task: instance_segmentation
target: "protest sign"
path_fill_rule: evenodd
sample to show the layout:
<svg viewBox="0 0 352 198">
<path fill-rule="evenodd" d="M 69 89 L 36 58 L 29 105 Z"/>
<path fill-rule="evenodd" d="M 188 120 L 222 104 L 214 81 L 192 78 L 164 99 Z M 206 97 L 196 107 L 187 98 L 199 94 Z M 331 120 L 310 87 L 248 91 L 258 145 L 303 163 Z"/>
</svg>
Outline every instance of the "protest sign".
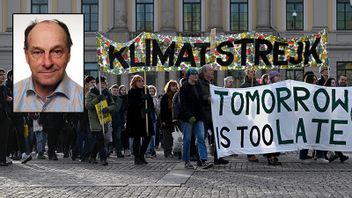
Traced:
<svg viewBox="0 0 352 198">
<path fill-rule="evenodd" d="M 233 154 L 256 154 L 291 151 L 299 149 L 309 149 L 343 151 L 352 151 L 352 107 L 351 103 L 352 93 L 352 87 L 324 87 L 291 80 L 287 80 L 278 83 L 256 87 L 231 89 L 211 85 L 210 89 L 212 96 L 212 114 L 215 136 L 216 147 L 218 152 L 219 158 Z"/>
<path fill-rule="evenodd" d="M 327 66 L 328 62 L 326 44 L 327 46 L 327 34 L 325 30 L 313 35 L 306 35 L 289 39 L 264 34 L 256 32 L 246 32 L 237 34 L 221 35 L 215 35 L 215 29 L 209 37 L 190 37 L 174 36 L 143 32 L 132 40 L 124 43 L 118 43 L 113 41 L 98 33 L 96 37 L 97 44 L 98 64 L 103 67 L 105 72 L 117 74 L 126 73 L 131 73 L 143 71 L 178 71 L 187 69 L 189 67 L 200 67 L 205 64 L 211 64 L 219 70 L 242 70 L 249 66 L 254 66 L 258 69 L 268 69 L 278 67 L 282 69 L 291 68 L 300 68 L 308 65 L 314 67 Z"/>
</svg>

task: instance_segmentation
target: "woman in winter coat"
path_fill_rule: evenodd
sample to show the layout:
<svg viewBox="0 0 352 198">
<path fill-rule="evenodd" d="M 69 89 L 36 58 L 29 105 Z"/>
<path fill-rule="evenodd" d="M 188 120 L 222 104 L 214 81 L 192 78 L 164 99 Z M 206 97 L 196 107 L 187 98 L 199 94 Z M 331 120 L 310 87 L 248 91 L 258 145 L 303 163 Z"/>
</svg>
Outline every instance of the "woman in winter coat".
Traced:
<svg viewBox="0 0 352 198">
<path fill-rule="evenodd" d="M 135 164 L 138 165 L 147 164 L 144 155 L 148 146 L 150 139 L 154 132 L 151 115 L 154 113 L 154 108 L 153 101 L 149 93 L 145 93 L 144 80 L 140 75 L 135 75 L 132 79 L 130 83 L 131 88 L 128 93 L 128 104 L 127 117 L 126 130 L 129 135 L 134 138 L 133 143 L 133 151 L 135 159 Z M 142 145 L 140 139 L 140 138 L 143 138 Z M 148 121 L 148 124 L 146 124 L 146 116 Z M 145 103 L 147 100 L 147 109 Z"/>
<path fill-rule="evenodd" d="M 170 80 L 165 86 L 164 88 L 165 94 L 162 96 L 160 104 L 160 112 L 161 126 L 163 134 L 163 138 L 164 154 L 165 158 L 173 156 L 172 152 L 173 140 L 171 133 L 173 132 L 172 113 L 172 101 L 174 96 L 177 91 L 179 91 L 179 86 L 176 80 Z"/>
</svg>

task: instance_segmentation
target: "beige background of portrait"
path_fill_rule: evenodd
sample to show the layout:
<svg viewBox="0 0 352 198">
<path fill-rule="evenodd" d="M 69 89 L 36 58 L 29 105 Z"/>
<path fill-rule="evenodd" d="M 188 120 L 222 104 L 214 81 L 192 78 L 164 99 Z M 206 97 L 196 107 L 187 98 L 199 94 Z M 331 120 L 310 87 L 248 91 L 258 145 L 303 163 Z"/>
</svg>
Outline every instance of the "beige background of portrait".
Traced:
<svg viewBox="0 0 352 198">
<path fill-rule="evenodd" d="M 14 14 L 13 19 L 13 61 L 14 83 L 22 80 L 30 76 L 31 72 L 29 66 L 26 61 L 24 51 L 23 49 L 24 45 L 24 33 L 25 29 L 32 21 L 37 20 L 56 19 L 61 21 L 66 24 L 70 32 L 73 44 L 71 48 L 71 58 L 67 66 L 66 71 L 69 76 L 77 83 L 83 87 L 83 71 L 84 59 L 83 55 L 84 51 L 84 42 L 83 19 L 83 14 Z"/>
</svg>

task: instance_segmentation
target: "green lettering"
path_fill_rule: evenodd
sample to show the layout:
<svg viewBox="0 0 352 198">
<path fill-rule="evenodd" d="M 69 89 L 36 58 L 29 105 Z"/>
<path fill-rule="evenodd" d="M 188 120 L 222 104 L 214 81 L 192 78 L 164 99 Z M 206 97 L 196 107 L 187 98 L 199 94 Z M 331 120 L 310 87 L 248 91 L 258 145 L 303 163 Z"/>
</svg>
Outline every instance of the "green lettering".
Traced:
<svg viewBox="0 0 352 198">
<path fill-rule="evenodd" d="M 272 113 L 275 107 L 275 97 L 272 91 L 271 90 L 265 89 L 262 94 L 261 100 L 264 111 L 269 114 L 270 113 Z M 268 101 L 272 101 L 271 107 L 268 109 L 266 105 L 265 98 L 266 94 L 269 94 L 271 97 L 271 99 L 266 100 Z"/>
<path fill-rule="evenodd" d="M 344 103 L 339 97 L 336 101 L 336 89 L 332 89 L 332 111 L 333 111 L 340 105 L 348 114 L 348 90 L 344 90 Z"/>
<path fill-rule="evenodd" d="M 235 115 L 239 115 L 242 111 L 244 106 L 244 98 L 242 93 L 234 92 L 232 95 L 231 103 L 231 107 L 232 111 Z M 241 101 L 240 102 L 241 105 L 240 106 L 239 110 L 236 111 L 235 106 L 235 97 L 238 96 L 239 96 Z"/>
<path fill-rule="evenodd" d="M 277 97 L 278 105 L 278 113 L 282 112 L 281 111 L 281 105 L 283 105 L 289 113 L 290 112 L 293 110 L 287 105 L 288 104 L 284 101 L 290 98 L 291 96 L 291 90 L 289 88 L 285 87 L 279 87 L 281 88 L 276 88 Z M 281 92 L 285 92 L 287 93 L 286 96 L 281 97 Z"/>
<path fill-rule="evenodd" d="M 342 135 L 343 133 L 343 131 L 341 130 L 335 130 L 335 124 L 348 124 L 348 121 L 346 120 L 332 120 L 331 124 L 330 137 L 330 142 L 329 142 L 330 144 L 341 145 L 346 145 L 346 141 L 336 141 L 334 140 L 334 136 L 335 134 Z"/>
<path fill-rule="evenodd" d="M 300 104 L 305 111 L 309 111 L 309 110 L 306 105 L 305 105 L 303 101 L 308 99 L 310 97 L 310 93 L 309 90 L 303 87 L 293 87 L 294 95 L 295 107 L 295 111 L 298 111 L 298 103 Z M 298 96 L 298 92 L 301 91 L 305 93 L 306 94 L 302 96 Z"/>
<path fill-rule="evenodd" d="M 278 119 L 276 121 L 276 126 L 278 139 L 278 143 L 281 144 L 293 144 L 293 139 L 286 140 L 282 140 L 280 129 L 280 123 Z"/>
<path fill-rule="evenodd" d="M 313 124 L 315 122 L 319 123 L 318 124 L 317 131 L 316 139 L 316 143 L 320 143 L 321 127 L 323 122 L 324 123 L 329 123 L 329 120 L 325 119 L 312 119 Z"/>
<path fill-rule="evenodd" d="M 298 142 L 298 137 L 301 136 L 302 136 L 304 144 L 305 143 L 307 142 L 306 137 L 305 128 L 303 120 L 303 118 L 299 118 L 298 125 L 297 123 L 296 138 L 296 142 Z"/>
<path fill-rule="evenodd" d="M 220 107 L 219 114 L 220 116 L 223 115 L 223 107 L 224 99 L 224 95 L 226 96 L 228 95 L 228 91 L 222 91 L 214 90 L 214 94 L 219 95 L 220 97 Z"/>
<path fill-rule="evenodd" d="M 259 98 L 259 95 L 258 90 L 255 90 L 252 96 L 250 91 L 246 92 L 246 115 L 249 115 L 249 99 L 254 102 L 255 99 L 256 101 L 256 114 L 260 114 Z"/>
<path fill-rule="evenodd" d="M 329 95 L 326 90 L 327 89 L 322 88 L 318 88 L 320 89 L 316 90 L 313 96 L 313 101 L 314 107 L 315 107 L 317 111 L 322 112 L 326 112 L 327 109 L 329 105 L 330 101 Z M 318 97 L 320 93 L 324 93 L 322 94 L 325 95 L 325 105 L 321 108 L 319 105 L 318 101 Z M 322 100 L 321 98 L 323 97 L 319 97 L 320 102 Z"/>
</svg>

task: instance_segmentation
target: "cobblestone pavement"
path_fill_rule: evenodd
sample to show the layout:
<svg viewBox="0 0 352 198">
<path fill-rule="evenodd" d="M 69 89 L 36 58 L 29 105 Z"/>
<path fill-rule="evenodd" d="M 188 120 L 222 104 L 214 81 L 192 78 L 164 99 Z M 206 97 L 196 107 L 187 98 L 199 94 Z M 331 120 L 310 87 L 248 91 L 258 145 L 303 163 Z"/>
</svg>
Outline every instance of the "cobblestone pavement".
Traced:
<svg viewBox="0 0 352 198">
<path fill-rule="evenodd" d="M 206 170 L 198 168 L 194 170 L 185 170 L 181 161 L 177 159 L 165 159 L 160 152 L 157 158 L 148 159 L 149 165 L 135 166 L 131 157 L 122 159 L 109 158 L 109 166 L 96 165 L 63 159 L 59 157 L 59 161 L 40 160 L 34 159 L 26 164 L 16 162 L 8 167 L 0 167 L 0 197 L 121 197 L 253 197 L 352 197 L 352 159 L 342 163 L 338 161 L 327 164 L 312 163 L 308 164 L 303 164 L 299 161 L 297 152 L 293 152 L 279 156 L 282 166 L 269 166 L 261 155 L 258 156 L 260 163 L 248 163 L 245 156 L 229 157 L 230 163 L 226 165 L 218 165 Z"/>
</svg>

